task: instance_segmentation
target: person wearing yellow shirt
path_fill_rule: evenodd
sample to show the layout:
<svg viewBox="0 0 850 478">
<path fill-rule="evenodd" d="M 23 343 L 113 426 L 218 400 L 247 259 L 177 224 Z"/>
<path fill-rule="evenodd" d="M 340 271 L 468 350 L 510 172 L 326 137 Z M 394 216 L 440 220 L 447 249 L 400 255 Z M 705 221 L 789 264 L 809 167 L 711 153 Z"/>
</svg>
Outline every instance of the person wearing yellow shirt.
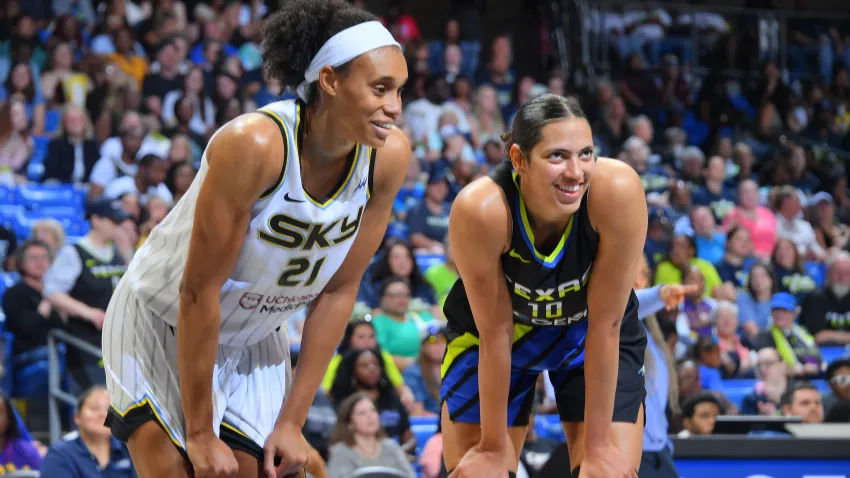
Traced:
<svg viewBox="0 0 850 478">
<path fill-rule="evenodd" d="M 707 261 L 696 257 L 696 245 L 693 237 L 685 235 L 676 235 L 672 239 L 667 259 L 658 264 L 655 275 L 654 285 L 660 285 L 664 284 L 679 285 L 683 283 L 683 272 L 691 266 L 697 267 L 703 275 L 705 282 L 705 291 L 704 296 L 709 297 L 716 286 L 723 284 L 715 267 Z"/>
<path fill-rule="evenodd" d="M 449 244 L 448 236 L 444 242 L 446 262 L 429 268 L 425 271 L 424 276 L 427 282 L 431 285 L 437 297 L 438 303 L 441 309 L 444 304 L 449 292 L 459 276 Z"/>
<path fill-rule="evenodd" d="M 337 352 L 329 364 L 322 382 L 322 388 L 327 394 L 332 386 L 344 354 L 350 349 L 380 349 L 376 337 L 376 330 L 369 319 L 358 319 L 349 323 Z M 392 357 L 388 352 L 381 350 L 381 358 L 384 364 L 389 380 L 399 393 L 404 403 L 408 399 L 412 399 L 412 392 L 404 384 L 401 373 Z"/>
</svg>

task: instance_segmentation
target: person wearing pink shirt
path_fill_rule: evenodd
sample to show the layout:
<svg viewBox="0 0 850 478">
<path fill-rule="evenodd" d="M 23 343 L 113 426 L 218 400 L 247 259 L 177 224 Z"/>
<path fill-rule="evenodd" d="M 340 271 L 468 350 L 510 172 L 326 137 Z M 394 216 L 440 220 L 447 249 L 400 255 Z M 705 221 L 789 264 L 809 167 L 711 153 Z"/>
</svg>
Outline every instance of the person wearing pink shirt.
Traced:
<svg viewBox="0 0 850 478">
<path fill-rule="evenodd" d="M 754 254 L 761 258 L 769 258 L 777 240 L 776 226 L 777 222 L 774 213 L 768 208 L 758 204 L 758 186 L 753 180 L 744 180 L 738 185 L 737 204 L 725 218 L 722 224 L 723 228 L 727 231 L 736 225 L 745 229 L 750 233 Z"/>
</svg>

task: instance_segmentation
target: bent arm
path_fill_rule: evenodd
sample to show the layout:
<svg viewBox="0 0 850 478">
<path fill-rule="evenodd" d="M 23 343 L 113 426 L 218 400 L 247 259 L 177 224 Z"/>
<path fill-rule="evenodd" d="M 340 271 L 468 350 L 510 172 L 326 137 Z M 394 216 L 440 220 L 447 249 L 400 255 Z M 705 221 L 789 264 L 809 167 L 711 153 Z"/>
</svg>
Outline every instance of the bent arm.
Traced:
<svg viewBox="0 0 850 478">
<path fill-rule="evenodd" d="M 282 159 L 274 160 L 269 158 L 283 158 L 283 147 L 280 134 L 271 121 L 258 115 L 250 115 L 238 119 L 223 128 L 213 139 L 207 150 L 208 170 L 197 200 L 187 260 L 180 287 L 177 344 L 181 399 L 185 416 L 187 438 L 213 432 L 212 377 L 217 348 L 220 323 L 220 290 L 234 267 L 249 226 L 251 209 L 264 190 L 276 180 L 282 167 Z"/>
<path fill-rule="evenodd" d="M 611 439 L 610 432 L 616 387 L 618 378 L 618 362 L 620 329 L 625 309 L 631 293 L 633 281 L 638 269 L 647 230 L 647 209 L 640 180 L 633 170 L 622 165 L 605 161 L 597 166 L 597 172 L 588 205 L 592 223 L 596 225 L 599 236 L 599 247 L 594 263 L 588 288 L 588 329 L 585 348 L 586 352 L 585 368 L 586 386 L 585 414 L 586 432 L 586 449 L 591 453 L 593 449 L 608 445 Z"/>
<path fill-rule="evenodd" d="M 646 289 L 636 290 L 635 292 L 639 302 L 638 316 L 642 320 L 649 316 L 658 312 L 664 308 L 665 304 L 660 294 L 661 285 Z"/>
<path fill-rule="evenodd" d="M 403 183 L 410 157 L 410 147 L 402 132 L 395 128 L 391 137 L 378 153 L 375 163 L 381 165 L 374 173 L 374 191 L 363 213 L 357 237 L 342 265 L 325 288 L 312 303 L 305 319 L 298 365 L 290 392 L 282 407 L 277 423 L 295 424 L 298 429 L 302 428 L 313 399 L 350 319 L 361 280 L 367 267 L 382 241 L 389 222 L 394 199 Z"/>
<path fill-rule="evenodd" d="M 464 284 L 479 336 L 479 374 L 481 438 L 479 446 L 481 450 L 502 452 L 505 448 L 507 436 L 507 414 L 513 333 L 512 307 L 500 258 L 507 245 L 510 232 L 508 209 L 501 191 L 488 179 L 481 179 L 464 189 L 454 203 L 450 214 L 449 233 L 457 268 Z"/>
</svg>

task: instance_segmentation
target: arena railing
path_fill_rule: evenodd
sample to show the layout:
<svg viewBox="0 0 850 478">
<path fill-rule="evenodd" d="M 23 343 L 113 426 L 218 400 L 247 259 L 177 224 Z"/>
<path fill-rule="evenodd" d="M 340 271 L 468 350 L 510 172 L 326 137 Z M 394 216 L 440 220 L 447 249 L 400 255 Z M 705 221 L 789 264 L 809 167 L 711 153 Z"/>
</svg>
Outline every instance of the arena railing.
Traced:
<svg viewBox="0 0 850 478">
<path fill-rule="evenodd" d="M 787 70 L 788 63 L 787 48 L 787 20 L 792 19 L 818 19 L 830 22 L 850 20 L 850 15 L 843 13 L 809 12 L 780 9 L 762 9 L 706 4 L 687 4 L 662 1 L 651 4 L 679 14 L 694 14 L 700 12 L 715 13 L 723 15 L 732 33 L 736 33 L 736 17 L 751 16 L 759 26 L 759 32 L 755 33 L 762 41 L 759 47 L 760 58 L 776 60 L 782 71 Z M 593 11 L 605 12 L 615 7 L 622 7 L 626 9 L 648 9 L 645 3 L 610 0 L 575 0 L 578 11 L 582 18 L 581 25 L 581 40 L 584 45 L 580 62 L 589 68 L 591 75 L 595 72 L 610 74 L 614 68 L 610 56 L 611 41 L 609 36 L 602 32 L 602 19 L 599 15 L 593 27 L 589 29 L 584 19 Z M 700 34 L 696 26 L 696 22 L 692 21 L 688 30 L 691 41 L 693 64 L 690 70 L 697 75 L 703 76 L 712 71 L 717 72 L 727 78 L 745 78 L 762 73 L 758 70 L 744 69 L 712 69 L 699 63 L 699 44 Z"/>
<path fill-rule="evenodd" d="M 103 354 L 100 348 L 60 330 L 53 329 L 48 334 L 48 358 L 49 362 L 48 379 L 49 436 L 51 444 L 58 442 L 62 436 L 62 419 L 60 411 L 60 403 L 76 408 L 77 398 L 66 391 L 62 387 L 63 376 L 61 355 L 58 344 L 63 343 L 66 347 L 73 347 L 88 355 L 101 359 Z"/>
</svg>

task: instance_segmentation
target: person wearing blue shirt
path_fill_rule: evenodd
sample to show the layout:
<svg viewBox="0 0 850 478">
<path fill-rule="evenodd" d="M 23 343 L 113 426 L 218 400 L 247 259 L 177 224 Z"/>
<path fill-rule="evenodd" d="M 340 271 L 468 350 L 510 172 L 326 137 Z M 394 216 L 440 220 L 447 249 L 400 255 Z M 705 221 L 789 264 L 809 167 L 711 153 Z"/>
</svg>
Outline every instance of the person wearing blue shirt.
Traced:
<svg viewBox="0 0 850 478">
<path fill-rule="evenodd" d="M 690 222 L 696 245 L 697 258 L 707 261 L 712 264 L 716 264 L 722 260 L 725 252 L 726 235 L 718 230 L 714 217 L 711 211 L 706 207 L 695 207 L 690 216 Z"/>
<path fill-rule="evenodd" d="M 430 326 L 426 332 L 427 336 L 423 339 L 418 360 L 405 369 L 402 375 L 404 382 L 411 390 L 416 402 L 416 406 L 421 408 L 417 410 L 418 414 L 430 414 L 436 416 L 440 413 L 439 391 L 440 387 L 440 370 L 444 353 L 446 348 L 446 339 L 445 330 L 437 326 Z"/>
<path fill-rule="evenodd" d="M 113 437 L 109 428 L 104 425 L 109 407 L 109 396 L 106 388 L 99 386 L 89 389 L 80 396 L 74 419 L 78 427 L 78 435 L 73 438 L 63 441 L 51 447 L 43 461 L 40 476 L 52 478 L 139 478 L 132 464 L 128 450 L 123 444 Z"/>
<path fill-rule="evenodd" d="M 668 345 L 667 338 L 676 336 L 675 324 L 671 321 L 666 321 L 664 329 L 654 315 L 664 309 L 677 310 L 685 295 L 697 286 L 670 285 L 656 286 L 648 289 L 644 288 L 650 283 L 650 272 L 645 263 L 640 269 L 635 282 L 635 291 L 639 303 L 638 316 L 643 322 L 647 332 L 647 357 L 645 371 L 647 393 L 645 401 L 645 422 L 640 474 L 641 478 L 679 478 L 672 456 L 673 448 L 668 435 L 669 424 L 667 410 L 677 414 L 679 398 L 673 353 Z"/>
</svg>

